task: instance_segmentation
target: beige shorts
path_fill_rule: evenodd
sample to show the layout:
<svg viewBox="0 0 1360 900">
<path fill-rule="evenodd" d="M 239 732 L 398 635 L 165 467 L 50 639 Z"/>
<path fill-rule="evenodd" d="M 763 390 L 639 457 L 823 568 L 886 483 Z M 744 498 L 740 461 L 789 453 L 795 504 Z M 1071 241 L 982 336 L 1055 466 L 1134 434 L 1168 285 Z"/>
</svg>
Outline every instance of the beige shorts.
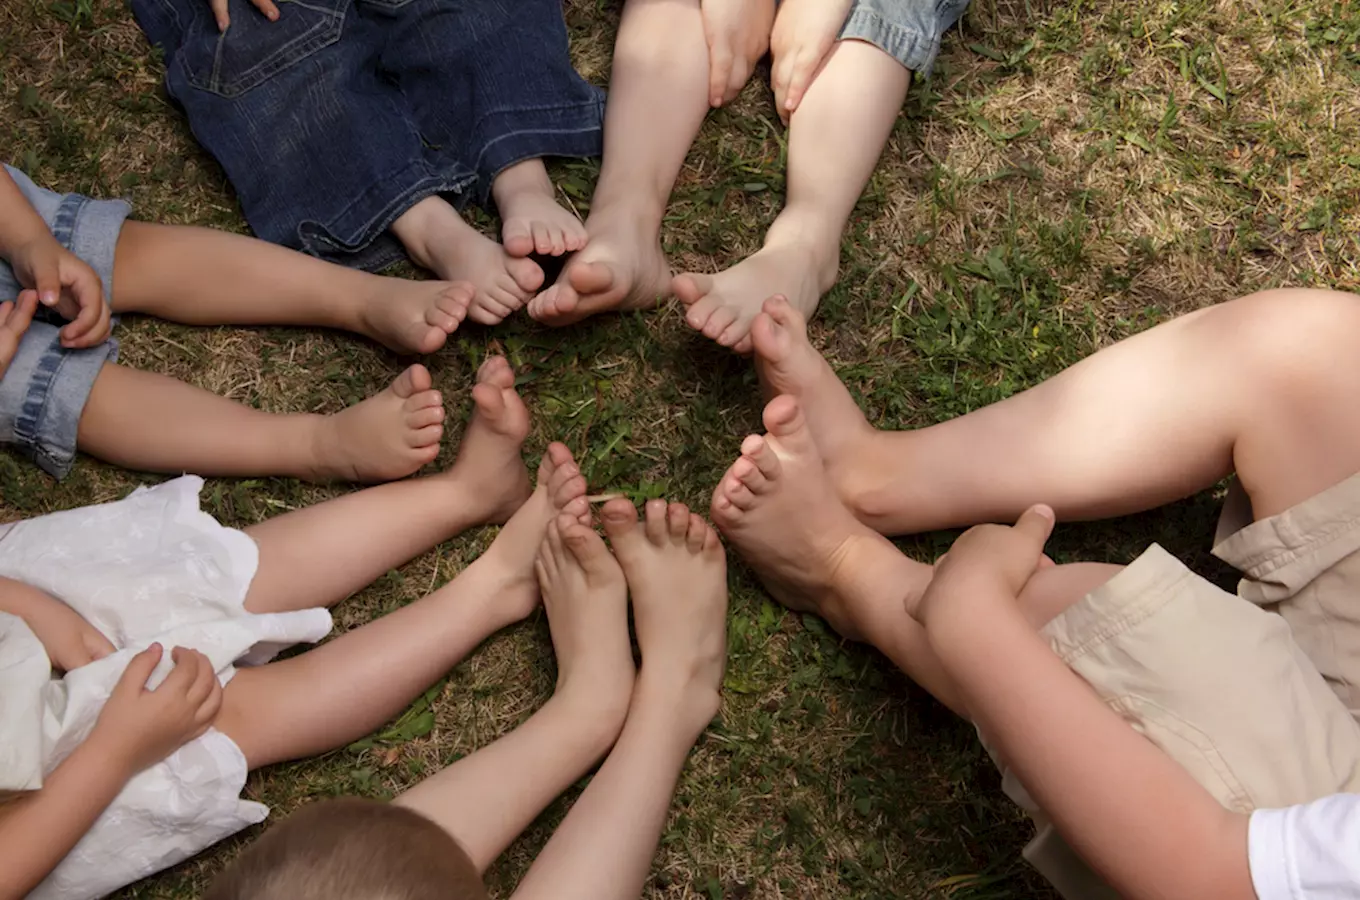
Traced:
<svg viewBox="0 0 1360 900">
<path fill-rule="evenodd" d="M 1253 523 L 1245 495 L 1234 487 L 1225 506 L 1214 554 L 1245 573 L 1234 596 L 1198 577 L 1156 544 L 1114 578 L 1055 619 L 1044 630 L 1055 652 L 1137 730 L 1178 761 L 1227 808 L 1241 812 L 1299 804 L 1340 792 L 1360 792 L 1360 531 L 1360 478 L 1360 474 L 1279 515 Z M 1065 843 L 1015 778 L 1007 771 L 1002 782 L 1007 794 L 1033 815 L 1039 832 L 1023 854 L 1069 900 L 1117 896 Z"/>
</svg>

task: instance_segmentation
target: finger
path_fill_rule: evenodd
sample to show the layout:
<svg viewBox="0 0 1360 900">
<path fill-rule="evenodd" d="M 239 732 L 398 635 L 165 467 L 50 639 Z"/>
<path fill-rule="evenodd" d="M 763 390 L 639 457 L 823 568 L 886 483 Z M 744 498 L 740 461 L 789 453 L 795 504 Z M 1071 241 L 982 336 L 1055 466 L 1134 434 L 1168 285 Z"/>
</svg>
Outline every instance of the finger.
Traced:
<svg viewBox="0 0 1360 900">
<path fill-rule="evenodd" d="M 775 97 L 777 114 L 787 122 L 788 116 L 785 108 L 788 89 L 793 76 L 793 70 L 795 63 L 795 58 L 793 54 L 783 54 L 775 60 L 771 76 L 771 84 Z"/>
<path fill-rule="evenodd" d="M 709 95 L 711 107 L 717 108 L 723 105 L 733 66 L 733 55 L 725 43 L 717 43 L 710 48 L 710 72 Z"/>
<path fill-rule="evenodd" d="M 186 694 L 186 699 L 191 705 L 196 707 L 200 705 L 211 695 L 213 686 L 217 683 L 217 676 L 209 659 L 201 653 L 196 651 L 191 651 L 198 661 L 199 668 L 194 681 Z"/>
<path fill-rule="evenodd" d="M 205 724 L 205 731 L 207 726 L 211 725 L 221 708 L 223 700 L 223 692 L 220 682 L 214 674 L 211 684 L 211 690 L 199 708 L 196 720 Z"/>
<path fill-rule="evenodd" d="M 253 5 L 271 21 L 278 21 L 280 14 L 279 9 L 272 0 L 252 0 Z"/>
<path fill-rule="evenodd" d="M 158 643 L 154 643 L 134 656 L 122 674 L 112 693 L 115 696 L 125 693 L 138 693 L 144 689 L 148 680 L 163 657 L 163 647 Z"/>
<path fill-rule="evenodd" d="M 157 691 L 177 695 L 184 695 L 197 678 L 200 668 L 199 655 L 185 648 L 176 647 L 172 650 L 171 657 L 175 664 L 174 668 L 158 688 Z"/>
<path fill-rule="evenodd" d="M 46 265 L 40 270 L 34 272 L 35 287 L 41 304 L 48 307 L 56 307 L 61 299 L 61 275 L 58 263 L 53 261 L 50 265 Z"/>
<path fill-rule="evenodd" d="M 5 315 L 0 321 L 0 329 L 15 335 L 22 335 L 30 325 L 38 305 L 38 293 L 33 290 L 26 290 L 21 292 L 15 303 L 4 305 L 7 311 Z"/>
<path fill-rule="evenodd" d="M 211 0 L 211 7 L 219 31 L 225 31 L 228 27 L 230 23 L 230 19 L 228 9 L 228 0 Z"/>
<path fill-rule="evenodd" d="M 96 341 L 90 340 L 97 336 L 97 329 L 101 320 L 105 318 L 106 306 L 103 296 L 102 284 L 96 274 L 91 270 L 83 266 L 68 274 L 63 280 L 68 282 L 69 288 L 78 303 L 78 311 L 71 323 L 62 329 L 62 340 L 70 346 L 89 346 Z"/>
<path fill-rule="evenodd" d="M 1052 532 L 1055 522 L 1055 514 L 1051 507 L 1044 504 L 1036 504 L 1022 514 L 1015 525 L 1015 532 L 1024 536 L 1033 548 L 1036 560 L 1042 556 L 1043 547 Z"/>
<path fill-rule="evenodd" d="M 780 108 L 780 114 L 787 118 L 798 108 L 810 82 L 818 61 L 809 54 L 801 54 L 791 68 L 788 86 Z"/>
</svg>

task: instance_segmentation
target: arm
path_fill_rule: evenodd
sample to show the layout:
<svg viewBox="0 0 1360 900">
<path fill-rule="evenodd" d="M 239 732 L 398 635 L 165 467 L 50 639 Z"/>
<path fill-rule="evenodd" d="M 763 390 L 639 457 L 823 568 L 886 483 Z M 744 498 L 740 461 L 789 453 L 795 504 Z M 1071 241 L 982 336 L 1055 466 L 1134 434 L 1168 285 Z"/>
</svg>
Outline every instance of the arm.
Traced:
<svg viewBox="0 0 1360 900">
<path fill-rule="evenodd" d="M 66 604 L 43 591 L 16 580 L 0 577 L 0 610 L 23 619 L 42 644 L 53 666 L 63 671 L 70 671 L 111 654 L 115 648 L 106 637 Z"/>
<path fill-rule="evenodd" d="M 48 776 L 42 789 L 25 795 L 0 809 L 0 900 L 19 900 L 40 883 L 74 847 L 121 791 L 133 774 L 103 751 L 94 740 L 82 744 Z"/>
<path fill-rule="evenodd" d="M 1038 507 L 1026 513 L 1013 529 L 987 525 L 963 535 L 938 566 L 932 584 L 911 614 L 923 622 L 930 642 L 979 728 L 996 744 L 1001 756 L 1072 846 L 1125 896 L 1135 900 L 1171 898 L 1255 900 L 1248 862 L 1248 818 L 1227 811 L 1179 765 L 1132 729 L 1055 655 L 1023 615 L 1015 599 L 1042 559 L 1042 547 L 1053 525 L 1052 511 Z"/>
<path fill-rule="evenodd" d="M 688 722 L 676 711 L 684 706 L 684 695 L 669 686 L 647 684 L 645 674 L 638 684 L 624 729 L 613 751 L 530 869 L 513 895 L 514 900 L 572 900 L 636 900 L 640 895 L 651 866 L 676 785 L 689 751 L 712 717 L 692 717 Z"/>
<path fill-rule="evenodd" d="M 429 818 L 456 838 L 479 871 L 483 873 L 515 838 L 565 789 L 585 774 L 608 749 L 619 732 L 619 717 L 603 715 L 588 698 L 558 693 L 516 730 L 416 785 L 393 801 Z"/>
<path fill-rule="evenodd" d="M 24 196 L 8 171 L 0 165 L 0 258 L 10 260 L 21 247 L 53 237 L 44 221 Z"/>
</svg>

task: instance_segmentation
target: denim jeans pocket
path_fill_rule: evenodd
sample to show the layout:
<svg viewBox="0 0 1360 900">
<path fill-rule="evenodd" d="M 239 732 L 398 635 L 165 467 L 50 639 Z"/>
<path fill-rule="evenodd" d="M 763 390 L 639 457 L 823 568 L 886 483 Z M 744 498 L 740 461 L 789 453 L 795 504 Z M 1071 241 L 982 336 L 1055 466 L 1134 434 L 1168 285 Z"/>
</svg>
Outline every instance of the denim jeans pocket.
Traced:
<svg viewBox="0 0 1360 900">
<path fill-rule="evenodd" d="M 392 11 L 400 9 L 416 1 L 414 0 L 356 0 L 362 5 L 378 11 Z"/>
<path fill-rule="evenodd" d="M 237 97 L 339 40 L 349 0 L 285 0 L 279 3 L 280 15 L 278 21 L 272 23 L 253 9 L 234 15 L 226 32 L 218 33 L 211 17 L 197 15 L 186 33 L 176 61 L 183 69 L 188 83 L 199 89 L 227 98 Z"/>
</svg>

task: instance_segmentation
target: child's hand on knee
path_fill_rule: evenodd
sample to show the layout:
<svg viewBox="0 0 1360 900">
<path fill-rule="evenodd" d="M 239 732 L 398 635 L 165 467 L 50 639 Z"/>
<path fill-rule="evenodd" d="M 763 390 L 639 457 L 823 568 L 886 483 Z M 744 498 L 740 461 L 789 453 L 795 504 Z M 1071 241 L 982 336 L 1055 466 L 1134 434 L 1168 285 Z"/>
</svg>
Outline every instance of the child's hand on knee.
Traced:
<svg viewBox="0 0 1360 900">
<path fill-rule="evenodd" d="M 17 352 L 22 337 L 30 325 L 37 306 L 37 292 L 29 290 L 22 291 L 17 300 L 0 303 L 0 378 L 4 375 Z"/>
<path fill-rule="evenodd" d="M 64 347 L 75 349 L 91 347 L 107 339 L 111 331 L 111 312 L 104 300 L 102 280 L 91 267 L 61 244 L 47 232 L 13 251 L 9 262 L 22 286 L 36 292 L 38 300 L 42 305 L 53 309 L 70 323 L 61 330 L 61 342 Z"/>
<path fill-rule="evenodd" d="M 787 123 L 815 77 L 840 33 L 850 9 L 850 0 L 783 0 L 774 23 L 770 41 L 772 60 L 771 80 L 779 116 Z"/>
<path fill-rule="evenodd" d="M 734 100 L 750 77 L 756 63 L 769 47 L 771 27 L 774 19 L 774 0 L 700 0 L 705 37 L 708 45 L 710 78 L 709 93 L 710 106 L 716 108 Z"/>
<path fill-rule="evenodd" d="M 910 594 L 906 601 L 906 611 L 928 628 L 947 609 L 966 617 L 971 616 L 979 603 L 1016 600 L 1035 571 L 1051 563 L 1043 553 L 1044 546 L 1054 527 L 1055 517 L 1052 509 L 1044 505 L 1036 505 L 1027 510 L 1013 526 L 993 525 L 976 526 L 964 533 L 938 561 L 930 584 L 917 600 Z"/>
<path fill-rule="evenodd" d="M 212 663 L 200 652 L 176 646 L 171 654 L 176 666 L 156 689 L 148 689 L 146 684 L 164 654 L 161 645 L 153 644 L 132 659 L 103 708 L 89 739 L 101 745 L 107 758 L 124 767 L 129 777 L 167 758 L 182 746 L 204 734 L 213 723 L 221 705 L 222 689 Z"/>
<path fill-rule="evenodd" d="M 219 31 L 225 32 L 230 24 L 229 7 L 229 0 L 209 0 Z M 280 14 L 278 8 L 272 0 L 251 0 L 252 5 L 270 21 L 274 22 L 278 20 Z"/>
</svg>

